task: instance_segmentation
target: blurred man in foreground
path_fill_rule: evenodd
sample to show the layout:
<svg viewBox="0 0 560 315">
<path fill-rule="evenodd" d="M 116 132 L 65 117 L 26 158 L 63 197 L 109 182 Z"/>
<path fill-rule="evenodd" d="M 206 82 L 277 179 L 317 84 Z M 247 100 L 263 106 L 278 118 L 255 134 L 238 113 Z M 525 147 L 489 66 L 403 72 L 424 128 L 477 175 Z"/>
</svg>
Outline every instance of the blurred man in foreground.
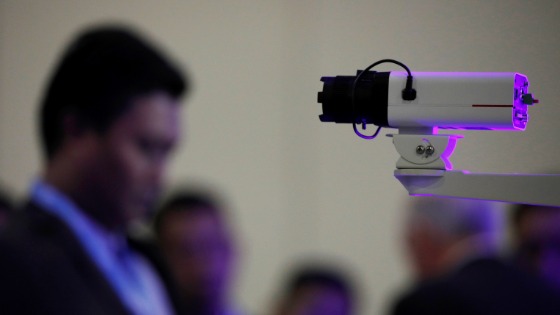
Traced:
<svg viewBox="0 0 560 315">
<path fill-rule="evenodd" d="M 40 134 L 46 160 L 43 171 L 31 189 L 28 203 L 12 218 L 0 237 L 0 313 L 8 314 L 172 314 L 181 312 L 178 300 L 174 298 L 170 280 L 152 248 L 127 238 L 126 231 L 131 222 L 146 215 L 158 196 L 170 153 L 179 141 L 179 99 L 186 89 L 186 82 L 176 67 L 151 45 L 129 29 L 118 26 L 100 26 L 82 32 L 66 50 L 47 86 L 40 110 Z"/>
<path fill-rule="evenodd" d="M 498 256 L 499 236 L 503 234 L 501 220 L 498 221 L 496 204 L 487 202 L 455 199 L 443 199 L 428 197 L 417 197 L 411 202 L 406 230 L 407 248 L 416 274 L 417 284 L 397 300 L 392 311 L 393 315 L 420 314 L 476 314 L 480 315 L 491 314 L 560 314 L 560 300 L 546 284 L 504 263 Z"/>
</svg>

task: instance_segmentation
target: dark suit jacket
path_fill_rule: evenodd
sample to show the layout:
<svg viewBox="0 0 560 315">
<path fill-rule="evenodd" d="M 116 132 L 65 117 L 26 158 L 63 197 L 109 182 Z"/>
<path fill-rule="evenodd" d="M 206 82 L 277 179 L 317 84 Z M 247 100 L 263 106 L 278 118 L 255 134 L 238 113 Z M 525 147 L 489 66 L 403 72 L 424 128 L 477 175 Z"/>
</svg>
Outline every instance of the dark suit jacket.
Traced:
<svg viewBox="0 0 560 315">
<path fill-rule="evenodd" d="M 418 315 L 428 314 L 433 315 L 443 314 L 464 315 L 498 315 L 502 314 L 513 315 L 547 315 L 560 314 L 560 296 L 543 282 L 508 265 L 496 259 L 486 258 L 472 261 L 458 270 L 439 279 L 420 284 L 397 301 L 392 310 L 392 314 L 397 315 L 413 314 Z"/>
<path fill-rule="evenodd" d="M 0 233 L 0 314 L 129 314 L 127 310 L 104 275 L 90 259 L 77 238 L 65 223 L 31 202 L 11 218 L 9 223 Z M 131 246 L 150 261 L 161 278 L 172 304 L 178 314 L 184 313 L 182 309 L 172 281 L 161 260 L 151 246 L 137 242 L 131 242 Z"/>
</svg>

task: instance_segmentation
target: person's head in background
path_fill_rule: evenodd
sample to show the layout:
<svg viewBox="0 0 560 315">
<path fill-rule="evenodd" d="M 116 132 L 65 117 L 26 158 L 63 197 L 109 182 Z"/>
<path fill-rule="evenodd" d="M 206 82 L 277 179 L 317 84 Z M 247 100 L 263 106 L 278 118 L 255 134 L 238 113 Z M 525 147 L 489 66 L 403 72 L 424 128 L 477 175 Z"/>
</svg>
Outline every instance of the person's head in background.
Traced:
<svg viewBox="0 0 560 315">
<path fill-rule="evenodd" d="M 535 206 L 522 204 L 517 204 L 511 210 L 510 221 L 511 227 L 514 262 L 523 269 L 543 277 L 551 282 L 560 288 L 560 208 L 556 207 Z"/>
<path fill-rule="evenodd" d="M 229 291 L 234 269 L 235 257 L 234 241 L 229 221 L 223 204 L 214 193 L 204 190 L 191 190 L 185 189 L 171 195 L 156 214 L 154 225 L 155 235 L 163 253 L 169 264 L 181 291 L 183 299 L 193 314 L 210 315 L 218 315 L 225 314 L 229 307 Z"/>
<path fill-rule="evenodd" d="M 108 229 L 120 229 L 136 218 L 141 217 L 157 200 L 169 155 L 178 142 L 179 128 L 179 99 L 186 92 L 187 82 L 176 66 L 150 43 L 129 27 L 118 25 L 100 25 L 87 29 L 79 34 L 64 53 L 60 62 L 50 78 L 40 110 L 40 132 L 46 165 L 44 180 L 70 198 L 84 211 Z"/>
<path fill-rule="evenodd" d="M 412 197 L 409 201 L 406 211 L 405 238 L 407 253 L 413 269 L 415 278 L 420 281 L 439 276 L 462 262 L 472 258 L 477 258 L 483 255 L 493 255 L 497 254 L 503 234 L 502 216 L 498 204 L 493 202 L 429 197 Z"/>
<path fill-rule="evenodd" d="M 280 296 L 279 302 L 272 314 L 275 315 L 349 315 L 354 314 L 356 306 L 356 294 L 354 285 L 350 277 L 339 269 L 313 264 L 308 264 L 297 269 L 288 277 L 288 281 L 283 291 Z"/>
<path fill-rule="evenodd" d="M 0 192 L 0 228 L 6 223 L 9 218 L 10 215 L 13 210 L 13 205 L 11 200 L 6 193 L 4 193 L 1 189 Z"/>
</svg>

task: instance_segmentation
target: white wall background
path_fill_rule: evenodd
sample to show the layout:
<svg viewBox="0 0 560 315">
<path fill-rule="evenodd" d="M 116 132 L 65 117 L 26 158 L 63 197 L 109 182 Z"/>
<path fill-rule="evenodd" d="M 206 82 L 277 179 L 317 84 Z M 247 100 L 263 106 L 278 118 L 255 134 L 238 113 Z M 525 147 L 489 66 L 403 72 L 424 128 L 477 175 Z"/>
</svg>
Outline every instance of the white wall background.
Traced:
<svg viewBox="0 0 560 315">
<path fill-rule="evenodd" d="M 171 183 L 198 180 L 212 183 L 225 192 L 232 204 L 243 255 L 235 292 L 240 304 L 255 314 L 264 313 L 288 266 L 295 260 L 312 255 L 320 255 L 340 262 L 352 270 L 363 288 L 361 315 L 382 313 L 394 293 L 406 282 L 406 265 L 399 246 L 400 210 L 406 192 L 391 175 L 397 156 L 390 140 L 383 136 L 370 143 L 355 136 L 348 125 L 321 124 L 317 118 L 320 108 L 315 95 L 321 88 L 320 76 L 350 74 L 381 58 L 396 58 L 416 71 L 517 71 L 529 76 L 534 94 L 542 101 L 532 111 L 528 130 L 523 133 L 493 132 L 468 132 L 457 148 L 453 159 L 456 169 L 499 172 L 537 172 L 559 167 L 560 67 L 560 1 L 490 0 L 264 1 L 140 1 L 2 0 L 0 4 L 0 181 L 22 196 L 31 180 L 41 169 L 36 128 L 36 112 L 45 79 L 63 47 L 80 27 L 98 21 L 119 21 L 132 23 L 152 37 L 190 71 L 196 87 L 183 111 L 187 123 L 183 146 L 174 159 L 170 174 Z M 558 193 L 559 187 L 546 187 L 553 193 Z"/>
</svg>

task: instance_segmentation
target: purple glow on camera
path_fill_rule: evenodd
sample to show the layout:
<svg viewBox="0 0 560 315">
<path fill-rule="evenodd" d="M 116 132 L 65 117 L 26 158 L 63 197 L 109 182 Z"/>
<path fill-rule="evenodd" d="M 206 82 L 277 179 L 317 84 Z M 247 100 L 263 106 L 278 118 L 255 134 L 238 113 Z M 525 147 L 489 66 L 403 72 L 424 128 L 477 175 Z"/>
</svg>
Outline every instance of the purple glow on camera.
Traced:
<svg viewBox="0 0 560 315">
<path fill-rule="evenodd" d="M 423 76 L 440 77 L 445 78 L 456 79 L 460 80 L 463 78 L 509 78 L 511 75 L 511 73 L 505 72 L 421 72 Z M 417 72 L 413 71 L 412 74 L 414 77 Z"/>
<path fill-rule="evenodd" d="M 463 137 L 461 135 L 457 135 L 449 138 L 448 144 L 446 148 L 442 153 L 441 156 L 441 160 L 444 162 L 446 170 L 452 170 L 453 166 L 450 160 L 449 159 L 450 157 L 453 153 L 456 147 L 457 141 L 458 139 Z"/>
</svg>

